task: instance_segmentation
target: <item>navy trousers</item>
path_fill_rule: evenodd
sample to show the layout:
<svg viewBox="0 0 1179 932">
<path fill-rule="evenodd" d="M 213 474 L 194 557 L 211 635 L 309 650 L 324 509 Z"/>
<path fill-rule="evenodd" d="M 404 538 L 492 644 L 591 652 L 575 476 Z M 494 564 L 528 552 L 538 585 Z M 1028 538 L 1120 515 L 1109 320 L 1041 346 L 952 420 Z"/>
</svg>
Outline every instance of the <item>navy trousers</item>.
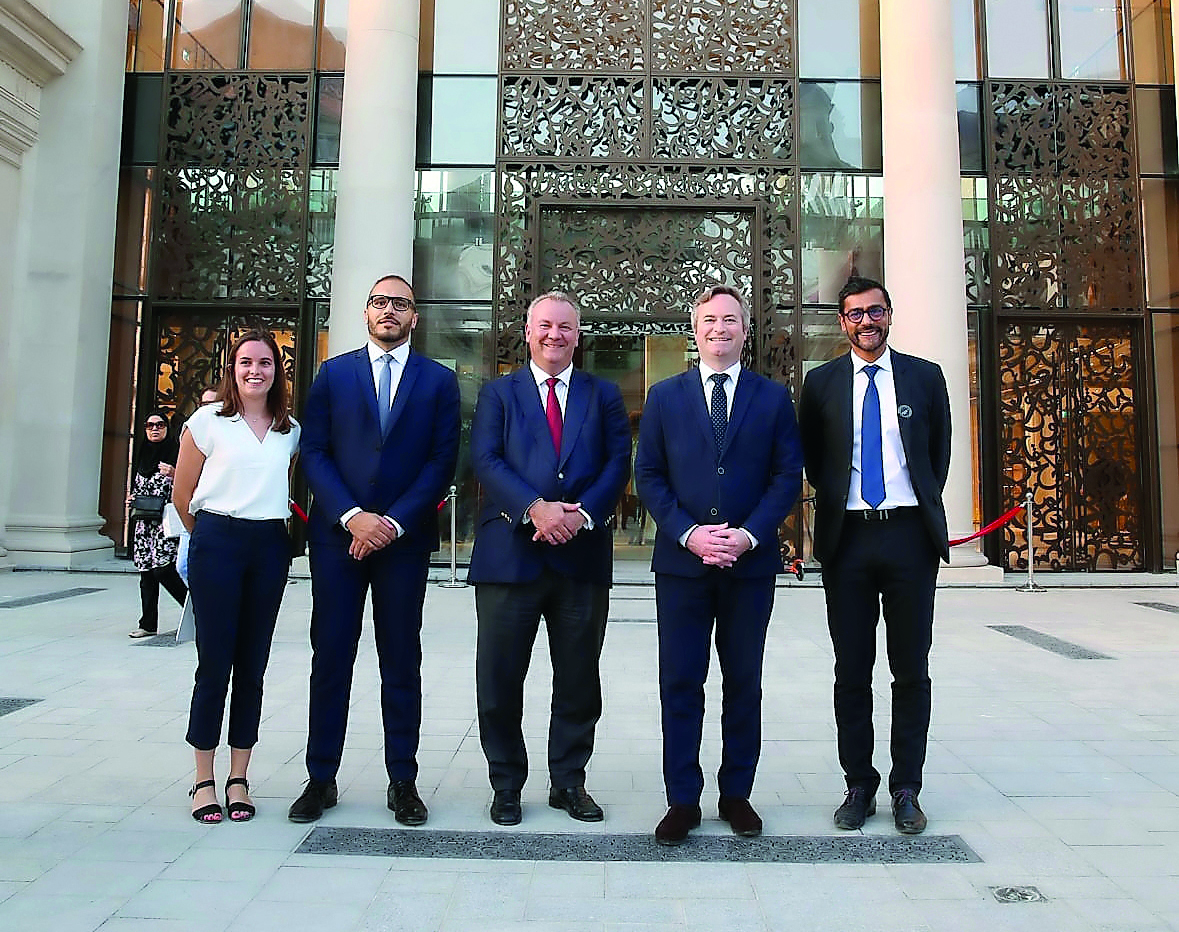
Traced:
<svg viewBox="0 0 1179 932">
<path fill-rule="evenodd" d="M 330 541 L 310 541 L 313 601 L 310 638 L 313 651 L 309 704 L 309 728 L 306 761 L 309 777 L 321 781 L 335 779 L 343 752 L 353 671 L 361 632 L 366 593 L 372 591 L 374 632 L 381 680 L 381 701 L 386 769 L 391 782 L 416 778 L 421 712 L 421 627 L 430 553 L 394 543 L 359 561 L 348 555 L 349 536 L 342 533 Z"/>
<path fill-rule="evenodd" d="M 667 798 L 669 805 L 698 805 L 704 784 L 699 758 L 705 703 L 704 689 L 714 635 L 722 677 L 722 758 L 717 780 L 720 796 L 750 797 L 761 746 L 762 669 L 766 634 L 774 596 L 774 577 L 737 578 L 730 572 L 713 568 L 701 577 L 682 577 L 656 573 L 660 690 L 663 736 L 663 766 Z"/>
<path fill-rule="evenodd" d="M 190 710 L 187 740 L 197 750 L 213 750 L 219 743 L 226 699 L 232 677 L 228 739 L 231 748 L 248 749 L 256 745 L 261 714 L 264 676 L 277 617 L 288 576 L 290 545 L 283 520 L 245 520 L 199 511 L 190 542 L 188 572 L 195 622 L 198 662 Z"/>
</svg>

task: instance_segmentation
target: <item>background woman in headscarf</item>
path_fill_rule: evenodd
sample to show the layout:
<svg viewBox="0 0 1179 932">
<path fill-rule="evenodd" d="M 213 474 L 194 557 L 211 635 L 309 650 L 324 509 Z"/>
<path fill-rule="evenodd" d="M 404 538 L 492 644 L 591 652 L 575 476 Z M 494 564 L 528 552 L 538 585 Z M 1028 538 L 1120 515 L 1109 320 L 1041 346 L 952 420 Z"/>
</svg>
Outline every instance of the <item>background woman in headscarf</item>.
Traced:
<svg viewBox="0 0 1179 932">
<path fill-rule="evenodd" d="M 133 517 L 132 559 L 140 573 L 141 615 L 137 628 L 129 634 L 133 639 L 157 634 L 159 589 L 162 584 L 180 606 L 184 604 L 188 591 L 176 569 L 177 540 L 163 537 L 161 517 Z M 153 410 L 147 416 L 135 461 L 129 503 L 138 495 L 161 496 L 166 503 L 171 499 L 178 444 L 170 434 L 168 416 L 160 410 Z"/>
</svg>

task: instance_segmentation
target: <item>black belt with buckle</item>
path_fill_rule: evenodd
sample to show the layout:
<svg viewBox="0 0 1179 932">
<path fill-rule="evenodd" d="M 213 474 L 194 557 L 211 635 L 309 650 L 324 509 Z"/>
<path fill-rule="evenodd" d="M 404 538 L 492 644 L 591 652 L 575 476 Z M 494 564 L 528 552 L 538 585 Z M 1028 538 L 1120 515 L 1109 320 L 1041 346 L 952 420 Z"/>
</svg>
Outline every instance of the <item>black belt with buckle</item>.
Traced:
<svg viewBox="0 0 1179 932">
<path fill-rule="evenodd" d="M 860 515 L 864 521 L 871 522 L 881 522 L 890 520 L 890 518 L 898 518 L 907 513 L 917 511 L 917 506 L 900 506 L 888 509 L 879 509 L 855 510 L 851 513 Z"/>
</svg>

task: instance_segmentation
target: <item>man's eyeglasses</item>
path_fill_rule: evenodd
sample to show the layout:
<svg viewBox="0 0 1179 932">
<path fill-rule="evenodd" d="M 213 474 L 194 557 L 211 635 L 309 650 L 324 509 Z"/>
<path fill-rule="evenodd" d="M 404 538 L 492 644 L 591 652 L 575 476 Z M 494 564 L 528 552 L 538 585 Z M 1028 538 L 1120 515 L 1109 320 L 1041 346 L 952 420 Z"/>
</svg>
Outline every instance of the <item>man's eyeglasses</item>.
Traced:
<svg viewBox="0 0 1179 932">
<path fill-rule="evenodd" d="M 145 424 L 147 430 L 160 430 L 165 429 L 167 425 L 161 421 L 152 421 Z"/>
<path fill-rule="evenodd" d="M 415 310 L 417 305 L 411 300 L 401 296 L 391 296 L 380 294 L 374 294 L 368 298 L 368 305 L 378 310 L 383 310 L 391 305 L 395 311 L 402 312 L 406 312 Z"/>
<path fill-rule="evenodd" d="M 863 319 L 865 315 L 873 322 L 879 322 L 889 313 L 889 309 L 880 305 L 873 305 L 866 308 L 855 308 L 847 311 L 841 312 L 841 316 L 853 323 L 860 323 Z"/>
</svg>

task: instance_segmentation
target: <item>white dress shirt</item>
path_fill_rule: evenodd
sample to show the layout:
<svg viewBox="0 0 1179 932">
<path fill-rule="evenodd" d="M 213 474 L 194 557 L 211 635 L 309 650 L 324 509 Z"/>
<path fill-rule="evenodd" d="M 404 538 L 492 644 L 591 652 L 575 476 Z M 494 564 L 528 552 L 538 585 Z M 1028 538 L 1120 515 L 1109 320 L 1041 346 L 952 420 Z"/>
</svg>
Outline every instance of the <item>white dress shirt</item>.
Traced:
<svg viewBox="0 0 1179 932">
<path fill-rule="evenodd" d="M 882 449 L 884 470 L 885 498 L 877 508 L 883 510 L 899 507 L 917 506 L 918 502 L 911 482 L 900 432 L 899 419 L 890 349 L 886 347 L 884 353 L 873 363 L 867 362 L 854 352 L 850 353 L 853 369 L 852 413 L 853 417 L 853 441 L 849 491 L 846 508 L 850 511 L 872 510 L 861 496 L 862 468 L 862 423 L 863 405 L 869 379 L 863 368 L 875 364 L 879 369 L 874 378 L 880 401 Z"/>
</svg>

